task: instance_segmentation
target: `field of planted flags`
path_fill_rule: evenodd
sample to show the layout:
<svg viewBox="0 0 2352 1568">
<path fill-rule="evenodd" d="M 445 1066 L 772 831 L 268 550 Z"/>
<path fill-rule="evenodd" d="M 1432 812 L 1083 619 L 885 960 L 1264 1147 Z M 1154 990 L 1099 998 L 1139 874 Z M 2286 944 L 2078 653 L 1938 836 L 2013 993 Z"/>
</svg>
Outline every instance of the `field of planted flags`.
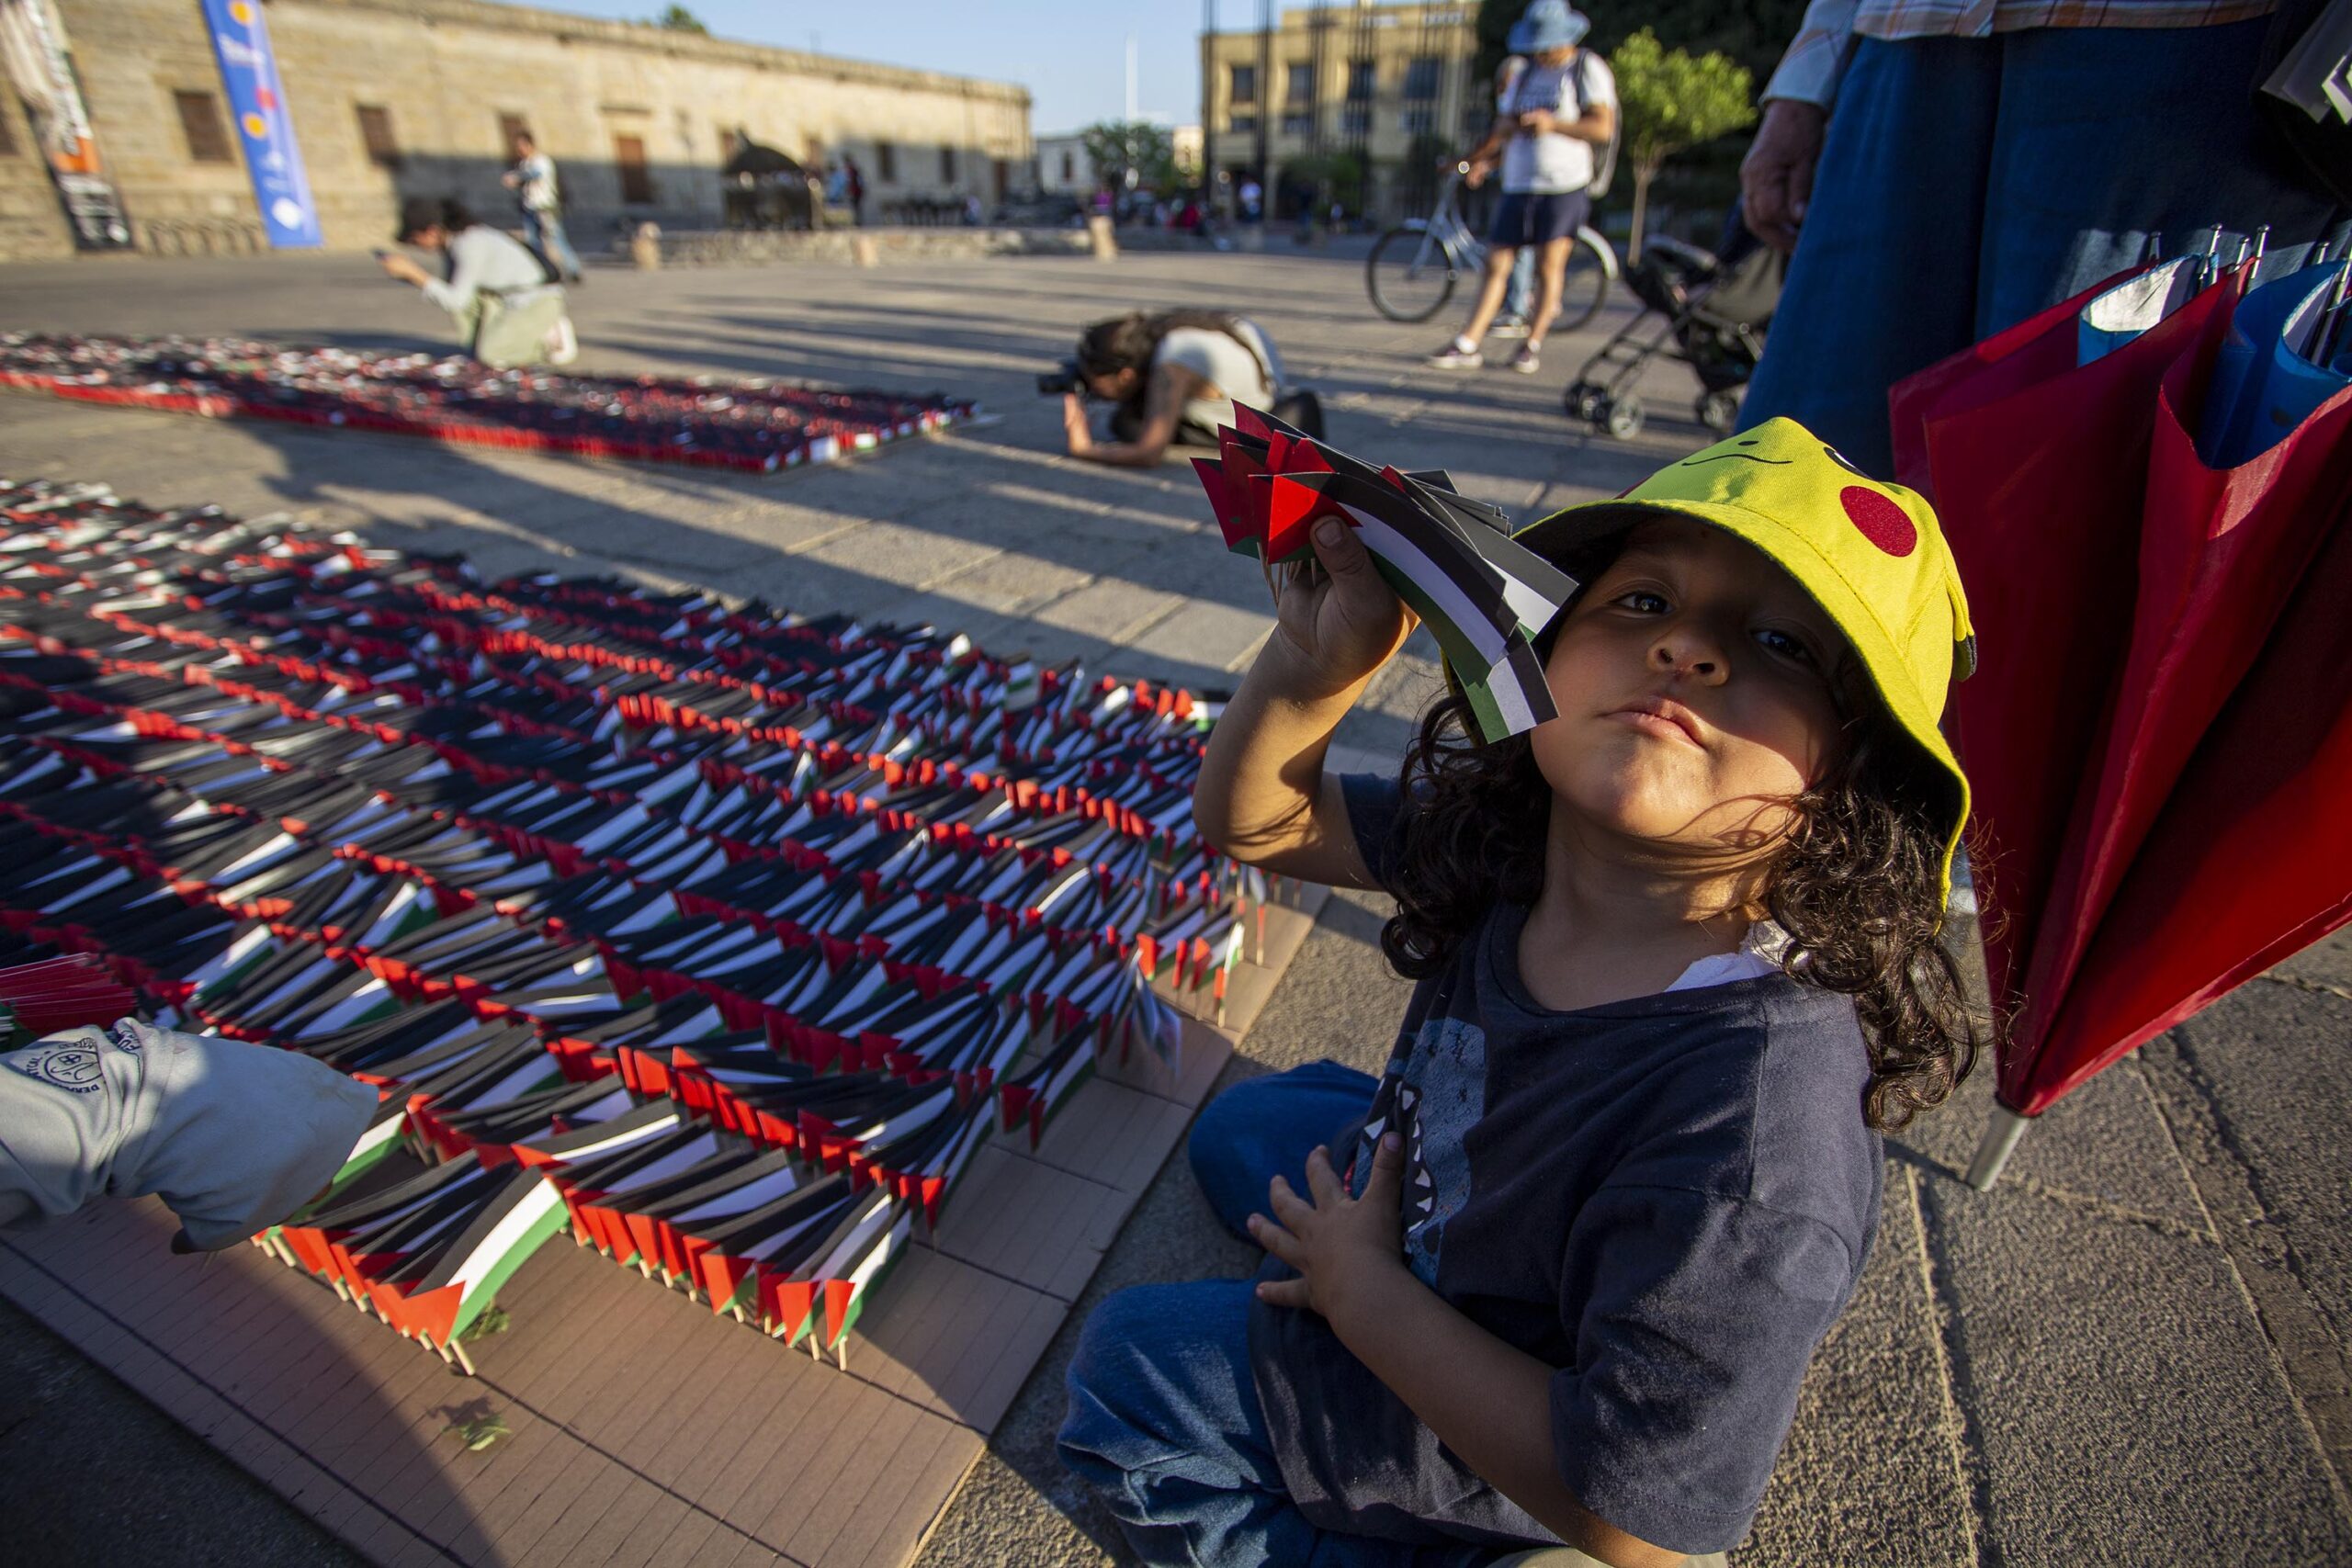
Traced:
<svg viewBox="0 0 2352 1568">
<path fill-rule="evenodd" d="M 597 377 L 560 373 L 543 367 L 494 370 L 467 356 L 378 353 L 224 338 L 126 338 L 0 333 L 0 384 L 79 400 L 220 417 L 264 418 L 314 426 L 373 430 L 471 445 L 766 471 L 827 461 L 971 419 L 978 405 L 942 394 L 820 389 L 772 382 L 703 377 Z"/>
<path fill-rule="evenodd" d="M 0 913 L 0 964 L 96 954 L 156 1021 L 300 1049 L 379 1088 L 381 1111 L 325 1199 L 258 1242 L 401 1332 L 452 1357 L 512 1272 L 561 1231 L 774 1338 L 846 1359 L 850 1331 L 914 1238 L 958 1224 L 957 1181 L 991 1140 L 1032 1143 L 1098 1064 L 1136 1056 L 1173 1066 L 1183 1011 L 1212 1015 L 1263 910 L 1269 888 L 1198 841 L 1188 802 L 1213 705 L 1182 693 L 993 656 L 957 636 L 573 579 L 481 582 L 460 558 L 413 557 L 275 522 L 130 505 L 95 487 L 0 481 L 0 841 L 15 871 Z"/>
</svg>

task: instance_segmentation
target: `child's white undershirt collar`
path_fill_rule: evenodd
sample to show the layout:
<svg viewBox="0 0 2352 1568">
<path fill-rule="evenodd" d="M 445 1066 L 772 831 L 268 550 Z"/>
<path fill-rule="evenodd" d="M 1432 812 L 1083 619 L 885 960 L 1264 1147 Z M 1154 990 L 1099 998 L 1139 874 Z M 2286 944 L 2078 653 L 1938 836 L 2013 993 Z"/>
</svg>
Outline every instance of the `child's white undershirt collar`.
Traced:
<svg viewBox="0 0 2352 1568">
<path fill-rule="evenodd" d="M 1735 953 L 1710 956 L 1692 963 L 1666 990 L 1671 992 L 1723 985 L 1780 972 L 1782 957 L 1791 941 L 1787 932 L 1769 919 L 1753 922 Z"/>
</svg>

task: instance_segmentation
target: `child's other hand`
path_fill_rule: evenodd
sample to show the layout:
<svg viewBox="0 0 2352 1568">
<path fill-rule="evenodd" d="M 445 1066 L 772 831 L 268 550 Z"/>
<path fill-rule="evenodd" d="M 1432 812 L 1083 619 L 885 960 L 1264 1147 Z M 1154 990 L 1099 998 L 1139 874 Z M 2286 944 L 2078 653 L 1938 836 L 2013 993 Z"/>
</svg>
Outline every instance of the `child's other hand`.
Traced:
<svg viewBox="0 0 2352 1568">
<path fill-rule="evenodd" d="M 1384 1281 L 1402 1269 L 1402 1236 L 1399 1216 L 1403 1155 L 1400 1138 L 1393 1131 L 1382 1138 L 1362 1198 L 1351 1198 L 1322 1146 L 1311 1153 L 1306 1169 L 1311 1195 L 1303 1199 L 1278 1175 L 1270 1186 L 1272 1217 L 1251 1215 L 1250 1231 L 1265 1249 L 1299 1271 L 1300 1279 L 1260 1283 L 1257 1295 L 1270 1303 L 1312 1310 L 1337 1325 L 1348 1312 L 1379 1297 Z"/>
<path fill-rule="evenodd" d="M 1394 653 L 1416 624 L 1410 611 L 1383 578 L 1353 529 L 1328 517 L 1316 525 L 1310 542 L 1320 572 L 1294 569 L 1279 591 L 1276 637 L 1285 647 L 1309 689 L 1295 694 L 1312 699 L 1336 694 L 1364 680 Z"/>
</svg>

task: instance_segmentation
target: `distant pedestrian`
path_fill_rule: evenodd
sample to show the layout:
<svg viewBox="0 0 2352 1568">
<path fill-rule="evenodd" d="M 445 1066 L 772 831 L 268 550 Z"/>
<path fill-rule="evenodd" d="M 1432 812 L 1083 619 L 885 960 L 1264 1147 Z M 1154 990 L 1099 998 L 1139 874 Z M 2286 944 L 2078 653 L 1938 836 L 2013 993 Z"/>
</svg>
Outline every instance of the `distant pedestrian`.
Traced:
<svg viewBox="0 0 2352 1568">
<path fill-rule="evenodd" d="M 865 186 L 862 173 L 854 158 L 845 156 L 843 163 L 847 195 L 854 226 L 862 227 L 864 220 L 864 203 L 865 197 Z"/>
<path fill-rule="evenodd" d="M 1254 224 L 1260 222 L 1263 214 L 1263 187 L 1255 177 L 1245 176 L 1238 188 L 1240 221 L 1246 224 Z"/>
<path fill-rule="evenodd" d="M 577 283 L 582 277 L 582 266 L 565 232 L 561 217 L 561 196 L 559 177 L 552 158 L 540 151 L 531 131 L 516 131 L 513 141 L 514 164 L 502 177 L 502 184 L 518 193 L 528 245 L 547 256 L 564 278 Z"/>
<path fill-rule="evenodd" d="M 397 241 L 444 256 L 447 276 L 435 279 L 408 257 L 388 250 L 376 253 L 386 274 L 418 287 L 429 300 L 449 312 L 469 354 L 494 368 L 540 362 L 566 365 L 577 357 L 578 346 L 563 288 L 550 269 L 551 264 L 503 231 L 481 221 L 454 199 L 412 197 L 404 204 Z"/>
<path fill-rule="evenodd" d="M 1539 369 L 1543 340 L 1559 309 L 1568 253 L 1590 209 L 1589 191 L 1605 169 L 1600 154 L 1617 136 L 1614 76 L 1599 55 L 1579 46 L 1590 22 L 1561 0 L 1533 0 L 1514 32 L 1523 40 L 1530 62 L 1498 107 L 1493 128 L 1469 157 L 1468 183 L 1476 186 L 1499 163 L 1504 194 L 1492 220 L 1484 284 L 1472 317 L 1460 334 L 1430 357 L 1429 364 L 1443 369 L 1475 369 L 1486 363 L 1480 344 L 1503 306 L 1512 268 L 1522 247 L 1537 250 L 1539 288 L 1536 313 L 1510 368 L 1529 375 Z"/>
</svg>

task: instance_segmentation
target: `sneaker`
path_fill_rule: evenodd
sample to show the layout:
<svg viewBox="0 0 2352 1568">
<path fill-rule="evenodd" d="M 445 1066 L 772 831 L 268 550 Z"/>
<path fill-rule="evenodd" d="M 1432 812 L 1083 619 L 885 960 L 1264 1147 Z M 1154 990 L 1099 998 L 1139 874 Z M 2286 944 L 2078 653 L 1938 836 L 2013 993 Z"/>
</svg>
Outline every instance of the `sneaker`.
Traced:
<svg viewBox="0 0 2352 1568">
<path fill-rule="evenodd" d="M 1485 363 L 1483 353 L 1477 348 L 1463 349 L 1458 341 L 1450 344 L 1439 352 L 1430 356 L 1427 362 L 1431 367 L 1467 370 L 1482 367 Z"/>
<path fill-rule="evenodd" d="M 549 362 L 559 366 L 571 364 L 578 358 L 579 347 L 573 325 L 568 316 L 560 316 L 547 336 Z"/>
<path fill-rule="evenodd" d="M 1523 346 L 1512 359 L 1510 367 L 1519 373 L 1532 375 L 1540 370 L 1540 354 L 1535 346 Z"/>
<path fill-rule="evenodd" d="M 1489 335 L 1503 338 L 1524 338 L 1529 335 L 1531 325 L 1526 318 L 1519 316 L 1504 316 L 1498 319 L 1489 330 Z"/>
</svg>

